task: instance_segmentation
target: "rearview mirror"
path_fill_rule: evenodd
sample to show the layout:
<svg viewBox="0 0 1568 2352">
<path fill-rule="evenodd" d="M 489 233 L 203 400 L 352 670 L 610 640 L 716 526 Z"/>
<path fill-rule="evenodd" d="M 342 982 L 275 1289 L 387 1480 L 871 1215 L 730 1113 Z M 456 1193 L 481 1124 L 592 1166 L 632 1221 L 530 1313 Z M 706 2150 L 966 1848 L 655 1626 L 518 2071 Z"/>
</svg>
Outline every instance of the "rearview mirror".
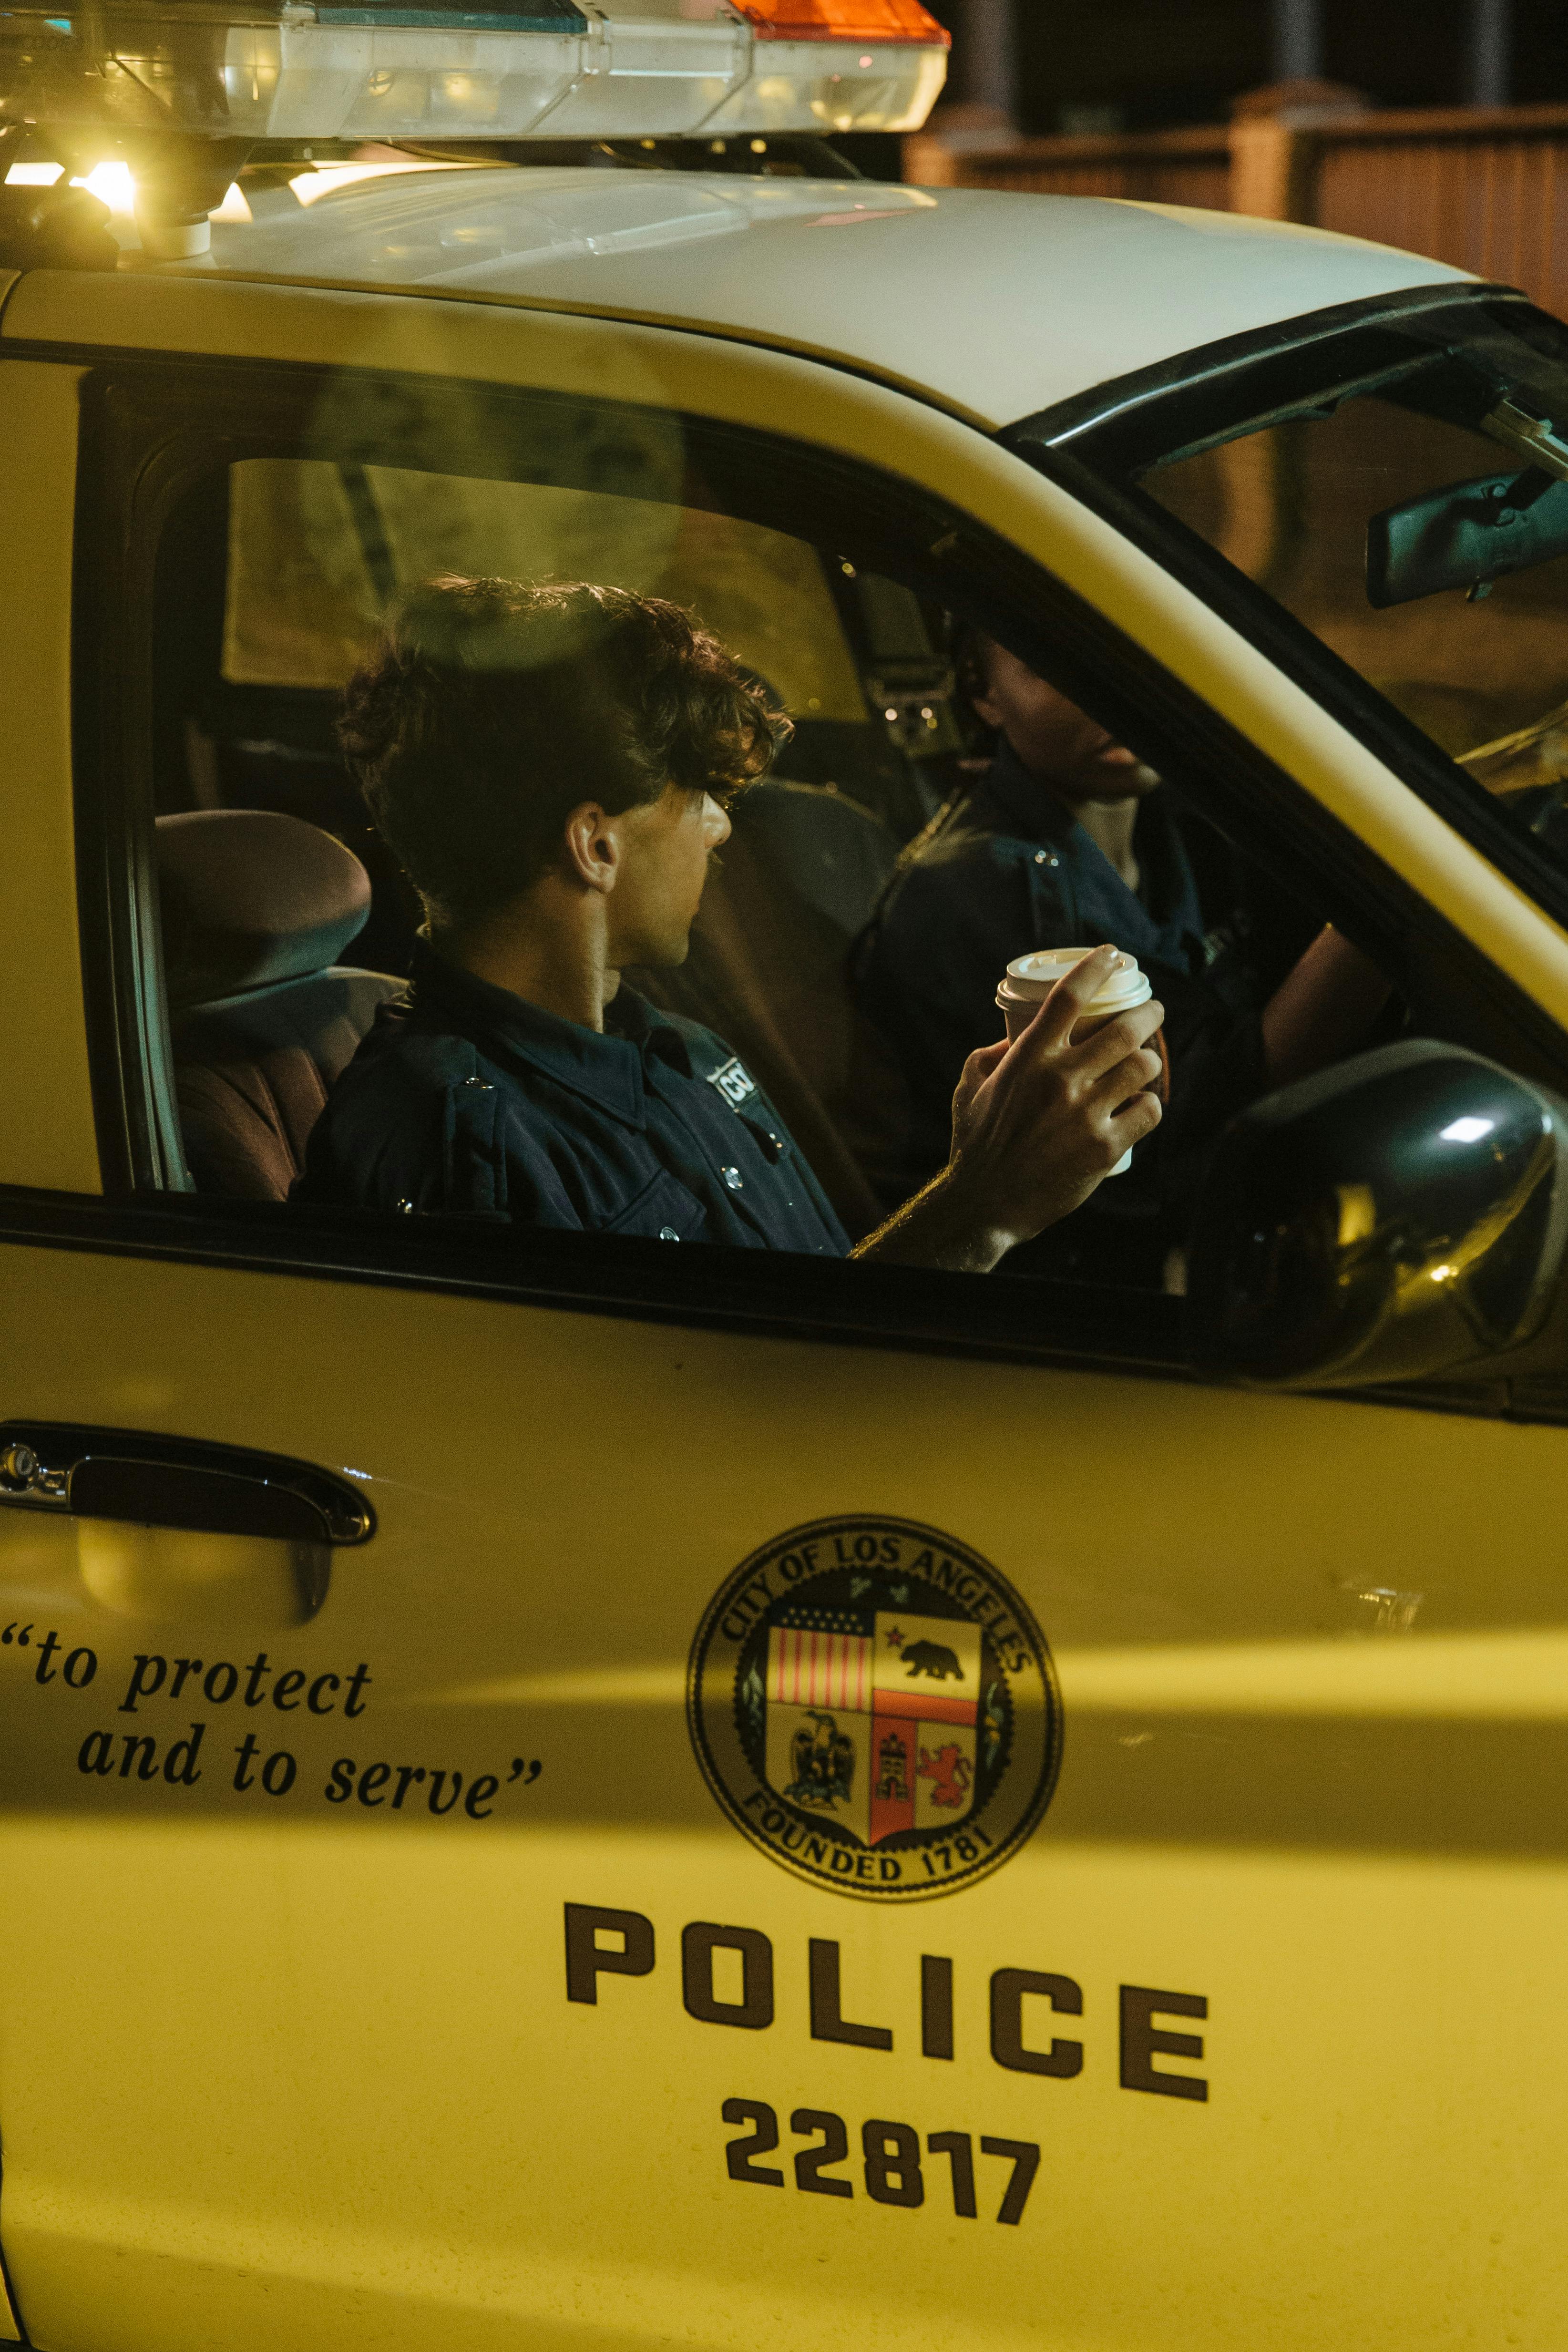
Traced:
<svg viewBox="0 0 1568 2352">
<path fill-rule="evenodd" d="M 1263 1388 L 1347 1388 L 1433 1376 L 1521 1350 L 1541 1334 L 1553 1305 L 1568 1234 L 1568 1104 L 1473 1054 L 1419 1040 L 1372 1052 L 1259 1102 L 1226 1131 L 1203 1193 L 1189 1265 L 1188 1298 L 1198 1357 L 1206 1368 Z"/>
<path fill-rule="evenodd" d="M 1458 587 L 1483 594 L 1494 580 L 1568 554 L 1568 483 L 1535 468 L 1470 479 L 1375 515 L 1367 524 L 1366 591 L 1370 604 L 1380 609 Z"/>
</svg>

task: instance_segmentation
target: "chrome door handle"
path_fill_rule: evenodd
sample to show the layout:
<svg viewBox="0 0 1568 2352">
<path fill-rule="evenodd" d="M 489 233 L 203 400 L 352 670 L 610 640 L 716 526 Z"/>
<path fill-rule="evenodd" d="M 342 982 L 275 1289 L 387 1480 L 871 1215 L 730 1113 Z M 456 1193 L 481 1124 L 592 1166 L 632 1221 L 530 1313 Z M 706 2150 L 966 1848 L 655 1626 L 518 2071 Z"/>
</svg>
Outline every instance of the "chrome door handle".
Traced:
<svg viewBox="0 0 1568 2352">
<path fill-rule="evenodd" d="M 0 1423 L 0 1505 L 172 1529 L 340 1547 L 362 1544 L 374 1533 L 375 1518 L 367 1498 L 337 1475 L 284 1457 L 175 1437 L 68 1424 L 10 1421 Z"/>
</svg>

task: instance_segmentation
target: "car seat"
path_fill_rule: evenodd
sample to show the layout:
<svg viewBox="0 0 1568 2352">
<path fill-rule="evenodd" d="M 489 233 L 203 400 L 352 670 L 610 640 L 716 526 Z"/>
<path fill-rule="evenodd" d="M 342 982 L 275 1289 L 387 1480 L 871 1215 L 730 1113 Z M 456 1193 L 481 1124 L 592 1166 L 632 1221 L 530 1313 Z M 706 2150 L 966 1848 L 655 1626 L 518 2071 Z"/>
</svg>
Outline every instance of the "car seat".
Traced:
<svg viewBox="0 0 1568 2352">
<path fill-rule="evenodd" d="M 365 926 L 371 905 L 370 879 L 358 858 L 331 835 L 299 819 L 265 810 L 204 810 L 162 817 L 156 824 L 156 848 L 175 1086 L 187 1162 L 197 1191 L 237 1199 L 283 1201 L 301 1170 L 309 1136 L 331 1087 L 371 1026 L 378 1009 L 405 985 L 392 975 L 339 966 L 335 960 Z"/>
<path fill-rule="evenodd" d="M 833 789 L 771 780 L 744 792 L 734 807 L 732 839 L 718 854 L 694 931 L 688 962 L 675 971 L 637 973 L 634 984 L 655 1003 L 713 1028 L 742 1056 L 774 1101 L 852 1234 L 861 1237 L 880 1223 L 907 1126 L 904 1089 L 892 1057 L 857 1009 L 847 979 L 850 948 L 871 917 L 899 857 L 897 839 L 882 819 Z"/>
</svg>

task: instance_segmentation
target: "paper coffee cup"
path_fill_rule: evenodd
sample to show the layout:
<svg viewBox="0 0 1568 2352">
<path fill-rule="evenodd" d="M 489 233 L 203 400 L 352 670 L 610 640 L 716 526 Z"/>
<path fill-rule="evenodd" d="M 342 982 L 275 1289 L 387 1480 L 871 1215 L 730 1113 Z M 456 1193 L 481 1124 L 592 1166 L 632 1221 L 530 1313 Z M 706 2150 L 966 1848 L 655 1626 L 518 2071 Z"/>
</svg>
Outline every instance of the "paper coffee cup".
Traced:
<svg viewBox="0 0 1568 2352">
<path fill-rule="evenodd" d="M 1011 961 L 995 1000 L 1004 1015 L 1009 1043 L 1017 1040 L 1061 980 L 1095 950 L 1087 947 L 1039 950 Z M 1154 993 L 1151 982 L 1134 957 L 1123 952 L 1119 963 L 1074 1024 L 1071 1042 L 1081 1043 L 1111 1019 L 1149 1002 Z M 1134 1159 L 1131 1150 L 1109 1172 L 1114 1177 L 1129 1172 Z M 1163 1044 L 1158 1036 L 1150 1042 L 1165 1061 Z"/>
</svg>

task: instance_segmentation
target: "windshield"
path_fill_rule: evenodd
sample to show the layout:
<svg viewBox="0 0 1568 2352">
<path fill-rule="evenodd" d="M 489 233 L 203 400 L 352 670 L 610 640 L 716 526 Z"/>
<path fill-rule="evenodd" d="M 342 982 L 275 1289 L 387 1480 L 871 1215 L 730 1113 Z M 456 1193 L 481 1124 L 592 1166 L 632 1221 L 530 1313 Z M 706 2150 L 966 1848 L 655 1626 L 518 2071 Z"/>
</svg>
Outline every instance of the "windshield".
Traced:
<svg viewBox="0 0 1568 2352">
<path fill-rule="evenodd" d="M 1144 404 L 1076 442 L 1243 572 L 1409 719 L 1568 875 L 1568 330 L 1517 301 L 1456 303 L 1354 330 Z"/>
</svg>

